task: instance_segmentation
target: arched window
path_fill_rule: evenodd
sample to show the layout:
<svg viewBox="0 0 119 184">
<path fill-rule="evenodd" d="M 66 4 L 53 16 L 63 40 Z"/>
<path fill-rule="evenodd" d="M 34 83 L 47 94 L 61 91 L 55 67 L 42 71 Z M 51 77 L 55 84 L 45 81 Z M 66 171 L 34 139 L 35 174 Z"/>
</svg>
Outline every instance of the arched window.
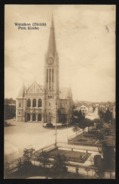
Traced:
<svg viewBox="0 0 119 184">
<path fill-rule="evenodd" d="M 27 101 L 27 107 L 30 107 L 31 105 L 31 100 L 29 98 Z"/>
<path fill-rule="evenodd" d="M 36 114 L 34 112 L 32 115 L 32 121 L 36 121 Z"/>
<path fill-rule="evenodd" d="M 42 119 L 42 118 L 41 114 L 38 114 L 38 121 L 41 121 Z"/>
<path fill-rule="evenodd" d="M 38 101 L 38 107 L 42 107 L 42 100 L 40 98 Z"/>
<path fill-rule="evenodd" d="M 30 113 L 27 113 L 27 121 L 30 121 Z"/>
<path fill-rule="evenodd" d="M 33 107 L 36 107 L 36 99 L 33 99 Z"/>
</svg>

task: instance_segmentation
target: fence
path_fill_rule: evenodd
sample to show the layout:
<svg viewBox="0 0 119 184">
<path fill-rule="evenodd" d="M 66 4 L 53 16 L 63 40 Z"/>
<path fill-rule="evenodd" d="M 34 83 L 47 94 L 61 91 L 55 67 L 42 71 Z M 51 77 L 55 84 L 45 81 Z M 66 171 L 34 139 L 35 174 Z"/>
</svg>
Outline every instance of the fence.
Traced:
<svg viewBox="0 0 119 184">
<path fill-rule="evenodd" d="M 10 162 L 5 164 L 4 170 L 8 172 L 10 174 L 11 174 L 17 171 L 18 169 L 18 164 L 21 159 L 22 162 L 23 158 L 24 157 L 19 157 L 19 158 L 14 160 Z"/>
<path fill-rule="evenodd" d="M 75 150 L 86 150 L 96 152 L 98 153 L 99 151 L 99 147 L 93 146 L 79 145 L 66 144 L 66 143 L 59 142 L 58 144 L 57 142 L 57 146 L 60 148 L 61 146 L 63 148 L 64 146 L 64 149 L 68 148 L 66 149 L 72 148 L 73 150 L 77 149 Z"/>
<path fill-rule="evenodd" d="M 47 146 L 38 150 L 34 152 L 34 156 L 36 157 L 38 155 L 42 152 L 47 151 L 47 152 L 55 148 L 56 148 L 55 144 L 53 144 L 48 146 Z"/>
<path fill-rule="evenodd" d="M 92 166 L 89 166 L 83 165 L 79 162 L 70 160 L 69 158 L 66 162 L 66 164 L 69 174 L 70 172 L 73 173 L 80 173 L 78 174 L 91 178 L 89 177 L 96 178 L 96 167 Z M 32 164 L 35 165 L 35 162 L 32 162 L 42 151 L 50 152 L 50 151 L 55 149 L 57 148 L 61 150 L 78 151 L 76 152 L 81 151 L 81 147 L 79 146 L 74 146 L 74 144 L 72 148 L 72 145 L 68 145 L 65 143 L 60 143 L 62 142 L 58 143 L 57 142 L 57 146 L 54 144 L 48 146 L 34 152 L 34 153 L 30 160 L 31 160 Z M 13 173 L 18 170 L 18 166 L 19 160 L 23 161 L 23 157 L 21 157 L 13 161 L 8 164 L 6 164 L 6 167 L 10 174 Z M 104 174 L 104 178 L 107 179 L 115 179 L 115 172 L 113 171 L 106 171 Z M 82 151 L 84 151 L 84 145 L 82 148 Z M 51 164 L 52 166 L 52 161 L 50 162 Z M 96 152 L 98 150 L 97 148 Z M 77 170 L 78 168 L 78 172 Z"/>
</svg>

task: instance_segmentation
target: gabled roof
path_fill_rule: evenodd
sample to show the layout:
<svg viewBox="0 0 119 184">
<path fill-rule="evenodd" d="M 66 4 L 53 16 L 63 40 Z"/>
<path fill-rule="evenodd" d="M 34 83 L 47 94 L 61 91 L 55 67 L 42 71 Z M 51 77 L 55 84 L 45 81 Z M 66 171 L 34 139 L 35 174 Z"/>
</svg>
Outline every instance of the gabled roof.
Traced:
<svg viewBox="0 0 119 184">
<path fill-rule="evenodd" d="M 40 86 L 36 81 L 34 81 L 31 86 L 27 89 L 26 93 L 40 93 L 44 92 L 44 88 L 41 84 Z"/>
<path fill-rule="evenodd" d="M 18 97 L 22 98 L 26 96 L 24 95 L 31 93 L 29 94 L 34 93 L 32 94 L 39 93 L 44 93 L 45 89 L 43 85 L 39 85 L 36 81 L 34 81 L 31 86 L 27 88 L 23 85 L 19 92 Z M 59 91 L 59 98 L 64 100 L 67 99 L 72 98 L 72 96 L 71 89 L 67 87 L 63 87 L 65 88 L 61 88 Z"/>
<path fill-rule="evenodd" d="M 59 98 L 62 99 L 67 99 L 71 97 L 70 88 L 63 87 L 65 88 L 61 88 L 59 92 Z"/>
</svg>

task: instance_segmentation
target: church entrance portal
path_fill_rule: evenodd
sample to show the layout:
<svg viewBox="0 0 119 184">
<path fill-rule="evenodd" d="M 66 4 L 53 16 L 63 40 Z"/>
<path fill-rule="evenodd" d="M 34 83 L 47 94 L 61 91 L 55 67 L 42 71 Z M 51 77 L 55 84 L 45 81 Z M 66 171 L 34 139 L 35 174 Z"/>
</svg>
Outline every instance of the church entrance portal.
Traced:
<svg viewBox="0 0 119 184">
<path fill-rule="evenodd" d="M 41 113 L 37 114 L 33 113 L 34 114 L 26 113 L 26 114 L 25 118 L 26 116 L 25 122 L 41 122 L 42 121 L 42 117 Z"/>
<path fill-rule="evenodd" d="M 36 121 L 36 114 L 33 113 L 32 116 L 32 121 Z"/>
<path fill-rule="evenodd" d="M 27 113 L 27 121 L 30 121 L 30 113 Z"/>
<path fill-rule="evenodd" d="M 42 119 L 41 114 L 38 114 L 38 121 L 41 121 Z"/>
</svg>

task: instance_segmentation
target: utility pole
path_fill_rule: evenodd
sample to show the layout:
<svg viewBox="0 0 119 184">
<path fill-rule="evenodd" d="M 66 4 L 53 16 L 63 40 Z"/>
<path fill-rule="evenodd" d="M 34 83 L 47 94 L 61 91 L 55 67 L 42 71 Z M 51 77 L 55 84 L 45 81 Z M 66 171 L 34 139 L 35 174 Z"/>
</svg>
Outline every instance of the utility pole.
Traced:
<svg viewBox="0 0 119 184">
<path fill-rule="evenodd" d="M 55 130 L 55 146 L 57 146 L 57 95 L 56 97 L 56 117 Z"/>
<path fill-rule="evenodd" d="M 69 108 L 67 111 L 67 143 L 68 141 L 68 129 L 69 117 Z"/>
</svg>

